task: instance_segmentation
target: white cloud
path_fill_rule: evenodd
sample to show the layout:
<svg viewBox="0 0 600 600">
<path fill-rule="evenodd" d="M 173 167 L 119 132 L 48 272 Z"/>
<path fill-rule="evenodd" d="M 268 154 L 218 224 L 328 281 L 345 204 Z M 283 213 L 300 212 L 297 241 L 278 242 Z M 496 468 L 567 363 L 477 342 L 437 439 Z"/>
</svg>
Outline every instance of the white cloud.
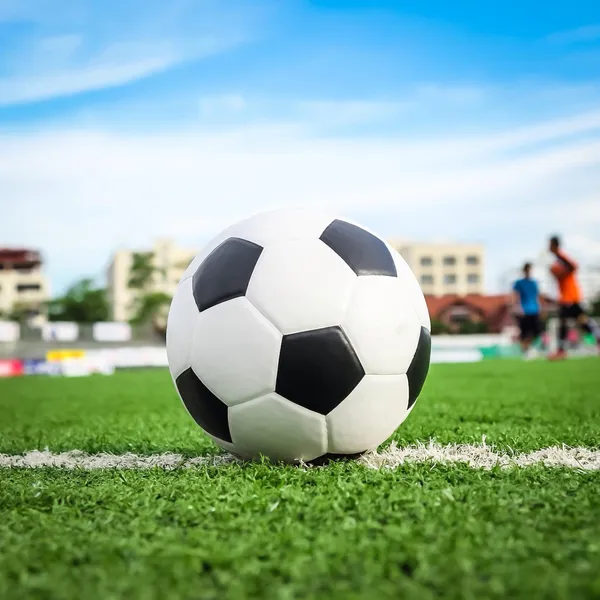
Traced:
<svg viewBox="0 0 600 600">
<path fill-rule="evenodd" d="M 99 63 L 92 68 L 84 67 L 51 73 L 40 76 L 16 77 L 0 80 L 0 106 L 27 102 L 69 95 L 76 93 L 118 86 L 128 82 L 140 79 L 168 68 L 177 62 L 176 57 L 162 56 L 129 63 Z"/>
<path fill-rule="evenodd" d="M 59 60 L 68 60 L 72 55 L 84 42 L 84 37 L 80 34 L 66 34 L 64 35 L 57 35 L 40 38 L 35 48 L 30 49 L 34 55 L 33 57 L 38 64 L 41 60 L 50 63 Z"/>
<path fill-rule="evenodd" d="M 0 136 L 0 195 L 12 208 L 0 224 L 0 239 L 3 243 L 36 245 L 47 252 L 52 272 L 60 285 L 83 272 L 99 273 L 117 245 L 146 246 L 156 237 L 169 235 L 197 248 L 227 224 L 254 212 L 277 206 L 300 205 L 331 209 L 363 222 L 389 237 L 431 238 L 440 236 L 487 242 L 489 251 L 490 289 L 495 289 L 499 273 L 543 248 L 547 234 L 558 230 L 575 239 L 597 236 L 600 213 L 600 138 L 597 119 L 590 115 L 467 139 L 432 139 L 428 141 L 390 138 L 316 138 L 300 127 L 243 128 L 233 131 L 130 135 L 84 130 L 34 132 Z"/>
<path fill-rule="evenodd" d="M 39 40 L 34 57 L 30 57 L 29 66 L 19 69 L 19 74 L 0 78 L 0 106 L 36 101 L 118 86 L 147 77 L 168 69 L 186 60 L 203 58 L 223 50 L 235 42 L 231 40 L 203 39 L 186 46 L 166 40 L 156 40 L 151 43 L 116 43 L 106 46 L 83 61 L 72 61 L 72 55 L 81 43 L 81 37 L 73 35 L 59 38 L 46 38 Z"/>
<path fill-rule="evenodd" d="M 204 116 L 213 116 L 217 114 L 237 112 L 243 111 L 246 107 L 246 100 L 241 94 L 233 93 L 225 94 L 205 97 L 200 100 L 200 113 Z"/>
<path fill-rule="evenodd" d="M 531 126 L 524 127 L 499 136 L 493 141 L 496 145 L 509 147 L 521 145 L 529 145 L 536 144 L 550 140 L 587 133 L 597 133 L 600 129 L 600 111 L 596 110 L 568 117 L 557 119 L 547 122 Z"/>
<path fill-rule="evenodd" d="M 56 16 L 56 6 L 51 6 L 53 0 L 28 0 L 25 2 L 21 0 L 2 0 L 0 3 L 0 22 L 7 22 L 15 20 L 29 20 L 34 21 L 45 20 Z M 61 10 L 70 8 L 61 3 Z"/>
<path fill-rule="evenodd" d="M 414 98 L 416 102 L 425 101 L 433 101 L 440 102 L 446 105 L 451 104 L 467 106 L 477 103 L 484 99 L 488 94 L 490 90 L 480 86 L 455 86 L 441 85 L 433 83 L 425 83 L 415 87 Z"/>
<path fill-rule="evenodd" d="M 554 33 L 546 37 L 548 41 L 556 43 L 567 44 L 582 42 L 591 42 L 600 39 L 600 24 L 592 24 Z"/>
<path fill-rule="evenodd" d="M 393 117 L 411 107 L 411 102 L 393 101 L 358 101 L 347 100 L 339 101 L 317 100 L 297 102 L 296 107 L 301 115 L 313 122 L 319 121 L 337 125 L 347 123 L 353 123 Z"/>
<path fill-rule="evenodd" d="M 205 0 L 200 3 L 191 3 L 186 0 L 174 0 L 168 3 L 146 3 L 141 0 L 116 4 L 70 3 L 68 7 L 58 6 L 51 0 L 34 0 L 27 2 L 0 0 L 0 21 L 22 21 L 35 23 L 35 27 L 16 28 L 5 44 L 0 62 L 0 107 L 72 95 L 77 93 L 115 87 L 145 78 L 188 61 L 195 61 L 230 49 L 253 38 L 264 16 L 258 9 L 236 10 L 236 0 L 230 2 L 230 11 L 223 12 L 220 2 Z"/>
<path fill-rule="evenodd" d="M 471 86 L 448 86 L 431 83 L 415 84 L 398 99 L 388 100 L 310 100 L 298 102 L 296 106 L 300 116 L 307 118 L 314 122 L 322 122 L 336 125 L 356 123 L 378 120 L 388 120 L 407 115 L 415 109 L 420 108 L 424 105 L 442 107 L 446 110 L 450 107 L 467 107 L 482 101 L 490 90 L 483 87 Z"/>
</svg>

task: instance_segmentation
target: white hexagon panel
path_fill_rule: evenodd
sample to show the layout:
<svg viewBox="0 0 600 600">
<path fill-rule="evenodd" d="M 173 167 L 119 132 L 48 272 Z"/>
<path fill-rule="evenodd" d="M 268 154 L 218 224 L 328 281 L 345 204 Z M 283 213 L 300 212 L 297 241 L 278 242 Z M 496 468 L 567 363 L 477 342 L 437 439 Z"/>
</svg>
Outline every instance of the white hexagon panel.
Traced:
<svg viewBox="0 0 600 600">
<path fill-rule="evenodd" d="M 207 256 L 228 238 L 237 237 L 250 241 L 263 247 L 269 244 L 307 239 L 317 239 L 333 218 L 321 213 L 300 208 L 288 208 L 268 211 L 245 219 L 227 228 L 208 242 L 192 261 L 182 276 L 181 281 L 193 276 L 197 269 Z"/>
<path fill-rule="evenodd" d="M 300 208 L 287 208 L 268 211 L 259 215 L 255 215 L 239 223 L 239 227 L 228 235 L 241 235 L 243 238 L 265 247 L 272 244 L 311 239 L 317 239 L 333 219 L 331 216 L 321 213 Z"/>
<path fill-rule="evenodd" d="M 270 245 L 265 247 L 257 263 L 246 292 L 247 297 L 282 333 L 286 334 L 336 325 L 341 321 L 357 277 L 348 265 L 334 252 L 318 238 Z"/>
<path fill-rule="evenodd" d="M 190 357 L 190 365 L 207 388 L 229 407 L 253 398 L 264 395 L 275 390 L 282 335 L 245 297 L 238 297 L 211 307 L 195 316 L 193 327 L 193 345 Z"/>
<path fill-rule="evenodd" d="M 355 454 L 374 449 L 389 438 L 409 414 L 409 388 L 407 375 L 366 375 L 345 400 L 327 415 L 328 443 L 328 451 L 332 454 Z"/>
<path fill-rule="evenodd" d="M 229 409 L 229 425 L 233 442 L 240 454 L 250 457 L 256 457 L 261 454 L 275 461 L 294 462 L 303 461 L 308 462 L 327 453 L 327 430 L 324 416 L 307 409 L 283 398 L 275 392 L 239 405 Z"/>
<path fill-rule="evenodd" d="M 402 374 L 406 373 L 415 354 L 420 334 L 421 326 L 414 309 L 412 296 L 408 294 L 404 280 L 397 277 L 379 277 L 367 276 L 358 278 L 353 290 L 348 306 L 341 324 L 361 362 L 366 373 L 385 375 Z"/>
<path fill-rule="evenodd" d="M 198 313 L 192 292 L 192 283 L 190 279 L 181 283 L 172 301 L 167 320 L 166 343 L 169 368 L 173 379 L 177 378 L 181 373 L 190 366 L 190 356 L 193 339 L 189 333 Z"/>
</svg>

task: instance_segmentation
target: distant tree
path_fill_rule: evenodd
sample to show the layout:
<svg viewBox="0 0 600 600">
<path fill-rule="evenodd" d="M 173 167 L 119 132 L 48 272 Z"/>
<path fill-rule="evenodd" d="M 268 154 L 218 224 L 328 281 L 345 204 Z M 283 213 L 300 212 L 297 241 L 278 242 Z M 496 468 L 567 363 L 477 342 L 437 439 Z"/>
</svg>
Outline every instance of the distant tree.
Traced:
<svg viewBox="0 0 600 600">
<path fill-rule="evenodd" d="M 591 314 L 595 316 L 599 316 L 600 318 L 600 295 L 596 297 L 596 299 L 592 302 L 591 309 Z"/>
<path fill-rule="evenodd" d="M 163 326 L 159 327 L 160 317 L 168 306 L 171 300 L 170 296 L 162 292 L 158 292 L 153 289 L 154 278 L 157 273 L 162 274 L 164 270 L 154 266 L 154 252 L 138 252 L 133 254 L 128 284 L 129 288 L 136 291 L 136 295 L 134 315 L 130 320 L 131 325 L 138 325 L 152 322 L 156 329 L 161 331 Z"/>
<path fill-rule="evenodd" d="M 69 287 L 64 295 L 51 300 L 47 303 L 48 317 L 49 321 L 65 321 L 81 323 L 92 323 L 109 320 L 109 310 L 106 292 L 104 288 L 96 287 L 91 278 L 83 278 Z"/>
<path fill-rule="evenodd" d="M 445 334 L 449 332 L 449 328 L 446 324 L 439 320 L 433 319 L 431 322 L 431 335 L 440 335 Z"/>
<path fill-rule="evenodd" d="M 484 321 L 478 322 L 467 320 L 462 322 L 461 323 L 458 330 L 459 334 L 469 335 L 470 334 L 482 334 L 490 332 L 488 326 Z"/>
<path fill-rule="evenodd" d="M 133 325 L 138 325 L 151 322 L 154 324 L 158 322 L 158 317 L 163 314 L 171 301 L 171 297 L 163 292 L 151 292 L 142 295 L 137 299 L 135 313 L 133 317 L 129 322 Z"/>
<path fill-rule="evenodd" d="M 36 307 L 31 305 L 27 303 L 19 302 L 14 305 L 10 311 L 0 316 L 4 317 L 11 321 L 17 322 L 22 324 L 27 322 L 31 318 L 37 315 L 39 311 Z"/>
<path fill-rule="evenodd" d="M 146 291 L 149 287 L 155 274 L 158 270 L 153 263 L 154 256 L 154 252 L 135 252 L 132 256 L 132 264 L 130 270 L 130 275 L 128 283 L 129 288 L 142 291 Z"/>
</svg>

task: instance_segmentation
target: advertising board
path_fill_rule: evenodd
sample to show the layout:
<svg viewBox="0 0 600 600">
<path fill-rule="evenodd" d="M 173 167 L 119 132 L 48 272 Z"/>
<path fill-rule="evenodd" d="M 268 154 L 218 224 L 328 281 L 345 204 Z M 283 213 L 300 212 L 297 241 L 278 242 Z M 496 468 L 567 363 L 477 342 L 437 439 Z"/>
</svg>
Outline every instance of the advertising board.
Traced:
<svg viewBox="0 0 600 600">
<path fill-rule="evenodd" d="M 0 377 L 6 378 L 11 377 L 19 376 L 23 375 L 23 363 L 21 360 L 13 359 L 6 360 L 0 360 Z"/>
<path fill-rule="evenodd" d="M 42 339 L 45 341 L 50 341 L 69 342 L 77 340 L 79 335 L 79 328 L 77 323 L 67 322 L 53 322 L 49 323 L 45 323 L 42 327 Z"/>
<path fill-rule="evenodd" d="M 126 342 L 131 340 L 132 334 L 131 326 L 127 323 L 121 322 L 98 322 L 93 324 L 93 337 L 95 341 L 102 342 Z"/>
<path fill-rule="evenodd" d="M 18 323 L 10 321 L 0 321 L 0 343 L 6 343 L 15 342 L 20 339 L 20 326 Z"/>
</svg>

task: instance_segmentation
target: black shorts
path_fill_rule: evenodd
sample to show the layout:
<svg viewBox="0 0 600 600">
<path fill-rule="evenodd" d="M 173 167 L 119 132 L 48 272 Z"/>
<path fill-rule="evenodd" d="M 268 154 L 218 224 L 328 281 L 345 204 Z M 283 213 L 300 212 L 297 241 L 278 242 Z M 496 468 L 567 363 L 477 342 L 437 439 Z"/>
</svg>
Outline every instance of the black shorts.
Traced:
<svg viewBox="0 0 600 600">
<path fill-rule="evenodd" d="M 520 340 L 533 339 L 537 338 L 542 332 L 542 324 L 539 315 L 524 315 L 519 318 L 520 336 Z"/>
<path fill-rule="evenodd" d="M 582 315 L 586 315 L 586 313 L 579 303 L 572 304 L 561 304 L 559 308 L 559 319 L 573 319 L 578 320 Z"/>
</svg>

